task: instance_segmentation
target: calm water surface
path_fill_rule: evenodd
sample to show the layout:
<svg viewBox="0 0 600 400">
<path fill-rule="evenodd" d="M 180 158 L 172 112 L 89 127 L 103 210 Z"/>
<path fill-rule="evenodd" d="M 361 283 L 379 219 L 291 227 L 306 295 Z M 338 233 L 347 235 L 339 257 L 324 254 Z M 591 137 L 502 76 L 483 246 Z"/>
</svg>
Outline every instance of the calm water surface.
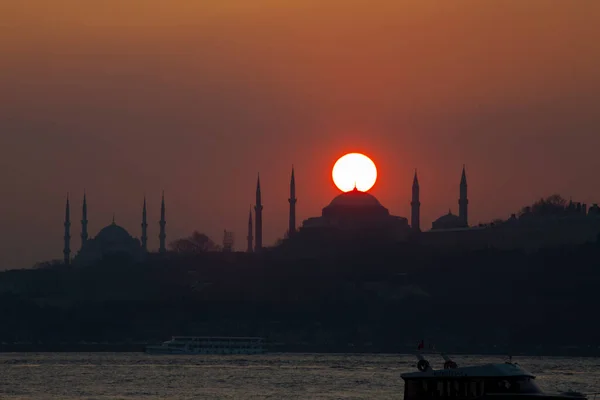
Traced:
<svg viewBox="0 0 600 400">
<path fill-rule="evenodd" d="M 156 356 L 134 353 L 0 353 L 0 399 L 92 399 L 96 400 L 115 399 L 137 400 L 160 399 L 401 399 L 404 391 L 400 373 L 415 370 L 415 357 L 408 355 L 276 354 L 253 356 Z M 585 393 L 600 392 L 600 358 L 576 358 L 524 357 L 513 359 L 537 376 L 538 384 L 546 391 L 562 391 L 573 390 Z M 459 365 L 471 365 L 503 361 L 500 357 L 454 356 Z M 430 357 L 434 368 L 441 368 L 443 362 Z"/>
</svg>

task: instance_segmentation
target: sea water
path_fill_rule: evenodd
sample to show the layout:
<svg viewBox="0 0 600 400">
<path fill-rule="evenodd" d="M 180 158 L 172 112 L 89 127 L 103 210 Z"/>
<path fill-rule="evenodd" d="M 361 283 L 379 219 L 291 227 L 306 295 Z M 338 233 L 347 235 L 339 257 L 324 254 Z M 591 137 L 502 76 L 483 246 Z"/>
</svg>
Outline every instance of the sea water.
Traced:
<svg viewBox="0 0 600 400">
<path fill-rule="evenodd" d="M 96 400 L 197 399 L 401 399 L 404 388 L 400 373 L 415 371 L 416 358 L 410 355 L 352 354 L 278 354 L 225 356 L 211 355 L 176 356 L 147 355 L 140 353 L 4 353 L 0 355 L 0 399 L 92 399 Z M 536 375 L 539 386 L 548 392 L 576 391 L 589 394 L 600 392 L 600 358 L 516 357 L 512 360 Z M 499 357 L 469 355 L 452 357 L 460 365 L 472 365 L 506 361 Z M 428 356 L 434 368 L 442 368 L 443 360 Z"/>
</svg>

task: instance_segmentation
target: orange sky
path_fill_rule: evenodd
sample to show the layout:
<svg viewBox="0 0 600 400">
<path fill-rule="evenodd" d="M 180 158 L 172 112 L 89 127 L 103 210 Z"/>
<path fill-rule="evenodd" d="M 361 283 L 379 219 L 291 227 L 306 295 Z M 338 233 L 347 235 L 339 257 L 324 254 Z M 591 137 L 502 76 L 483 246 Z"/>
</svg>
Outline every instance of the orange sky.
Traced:
<svg viewBox="0 0 600 400">
<path fill-rule="evenodd" d="M 264 205 L 264 242 L 272 244 L 287 229 L 288 187 L 291 164 L 296 165 L 298 220 L 317 215 L 336 193 L 329 174 L 337 157 L 348 151 L 360 151 L 372 156 L 379 168 L 379 179 L 372 191 L 392 213 L 408 217 L 413 168 L 419 168 L 423 227 L 450 208 L 456 211 L 461 165 L 467 163 L 471 223 L 504 217 L 542 196 L 557 192 L 588 203 L 600 202 L 598 183 L 600 131 L 600 1 L 517 0 L 442 2 L 438 1 L 162 0 L 83 2 L 79 0 L 10 0 L 0 3 L 0 183 L 3 187 L 0 217 L 0 268 L 28 266 L 39 260 L 61 257 L 65 192 L 73 193 L 73 250 L 79 248 L 79 199 L 85 187 L 88 193 L 91 236 L 110 221 L 115 211 L 117 222 L 138 237 L 142 197 L 148 194 L 151 246 L 157 247 L 160 192 L 166 190 L 168 240 L 183 236 L 198 228 L 220 242 L 223 229 L 236 231 L 236 247 L 243 250 L 248 209 L 253 200 L 256 175 L 260 170 Z"/>
</svg>

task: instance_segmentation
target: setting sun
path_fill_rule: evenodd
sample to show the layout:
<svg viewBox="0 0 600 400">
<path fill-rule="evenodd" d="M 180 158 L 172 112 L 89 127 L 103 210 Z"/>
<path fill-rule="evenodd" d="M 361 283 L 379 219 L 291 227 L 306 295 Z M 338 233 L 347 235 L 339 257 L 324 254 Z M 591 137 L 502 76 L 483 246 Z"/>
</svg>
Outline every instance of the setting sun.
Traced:
<svg viewBox="0 0 600 400">
<path fill-rule="evenodd" d="M 356 186 L 357 190 L 365 192 L 372 188 L 376 181 L 377 177 L 377 170 L 373 161 L 368 157 L 359 153 L 349 153 L 338 159 L 333 168 L 332 173 L 332 177 L 335 184 L 341 191 L 346 192 L 353 190 Z"/>
</svg>

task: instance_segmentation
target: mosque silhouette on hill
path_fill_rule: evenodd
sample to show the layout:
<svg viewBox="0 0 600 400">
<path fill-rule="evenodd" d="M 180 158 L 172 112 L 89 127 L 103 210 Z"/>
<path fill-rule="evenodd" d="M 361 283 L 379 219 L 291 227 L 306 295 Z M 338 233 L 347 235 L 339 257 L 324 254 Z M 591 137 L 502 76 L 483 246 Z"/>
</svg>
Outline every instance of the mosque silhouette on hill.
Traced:
<svg viewBox="0 0 600 400">
<path fill-rule="evenodd" d="M 81 243 L 80 248 L 75 257 L 71 259 L 71 238 L 70 229 L 71 225 L 70 214 L 70 202 L 67 194 L 65 211 L 63 261 L 66 265 L 73 264 L 79 266 L 92 265 L 103 259 L 114 257 L 125 258 L 132 261 L 142 261 L 148 252 L 147 243 L 148 238 L 147 233 L 148 226 L 147 221 L 146 199 L 144 196 L 142 211 L 141 234 L 140 239 L 134 238 L 122 227 L 115 223 L 114 216 L 111 224 L 101 229 L 95 237 L 90 238 L 88 234 L 87 203 L 86 195 L 84 192 L 82 207 L 81 234 Z M 166 253 L 166 238 L 165 201 L 163 192 L 161 204 L 161 218 L 159 222 L 159 253 Z"/>
<path fill-rule="evenodd" d="M 356 189 L 339 194 L 322 211 L 321 216 L 308 218 L 298 228 L 296 224 L 296 205 L 294 168 L 291 173 L 289 205 L 289 224 L 286 236 L 292 242 L 298 236 L 305 238 L 328 238 L 362 236 L 366 234 L 393 242 L 400 242 L 410 240 L 421 245 L 439 248 L 462 249 L 478 249 L 489 248 L 534 250 L 546 246 L 573 244 L 579 244 L 598 240 L 600 233 L 600 207 L 596 204 L 589 208 L 584 204 L 570 202 L 566 209 L 566 213 L 560 215 L 536 216 L 526 213 L 518 217 L 514 214 L 507 220 L 501 223 L 471 226 L 468 219 L 469 209 L 468 189 L 466 169 L 463 164 L 458 191 L 458 216 L 450 211 L 433 221 L 431 229 L 422 231 L 420 219 L 421 206 L 419 181 L 416 170 L 413 178 L 412 189 L 410 225 L 407 218 L 393 215 L 371 194 Z M 263 207 L 261 199 L 260 178 L 257 179 L 254 228 L 251 209 L 248 222 L 247 252 L 257 252 L 262 250 L 262 215 Z"/>
<path fill-rule="evenodd" d="M 600 233 L 600 207 L 595 204 L 588 209 L 585 204 L 570 202 L 564 215 L 534 216 L 530 213 L 524 213 L 518 217 L 514 214 L 507 220 L 497 224 L 470 226 L 468 220 L 469 201 L 466 171 L 463 165 L 459 186 L 458 215 L 449 212 L 434 220 L 430 230 L 421 231 L 420 214 L 421 208 L 419 183 L 416 170 L 413 178 L 412 189 L 410 225 L 405 217 L 391 215 L 375 196 L 356 189 L 339 194 L 323 209 L 320 216 L 308 218 L 298 227 L 296 221 L 296 196 L 294 167 L 291 172 L 288 227 L 285 238 L 291 242 L 314 238 L 334 238 L 370 235 L 391 242 L 401 242 L 409 240 L 426 246 L 456 249 L 507 248 L 535 249 L 546 246 L 584 243 L 598 240 Z M 94 238 L 89 238 L 87 228 L 87 200 L 84 192 L 82 209 L 81 232 L 81 246 L 75 257 L 71 260 L 70 210 L 69 199 L 67 195 L 63 254 L 65 264 L 90 265 L 108 257 L 126 257 L 131 260 L 140 261 L 148 254 L 147 239 L 146 198 L 143 203 L 140 240 L 133 237 L 113 220 L 111 224 L 101 229 Z M 262 227 L 263 208 L 259 175 L 257 182 L 253 219 L 252 208 L 249 213 L 246 253 L 263 252 Z M 161 218 L 159 222 L 159 253 L 166 253 L 166 238 L 165 201 L 163 192 L 161 204 Z"/>
<path fill-rule="evenodd" d="M 410 236 L 421 232 L 420 223 L 420 198 L 418 177 L 415 170 L 412 188 L 411 215 L 411 225 L 405 217 L 391 215 L 388 209 L 383 206 L 376 197 L 367 192 L 359 191 L 356 187 L 350 191 L 339 194 L 322 210 L 321 216 L 306 219 L 298 229 L 296 225 L 296 197 L 294 168 L 292 168 L 290 183 L 289 212 L 289 223 L 286 238 L 293 240 L 296 235 L 300 233 L 304 236 L 313 234 L 344 235 L 359 233 L 363 234 L 367 232 L 372 235 L 397 241 L 407 240 Z M 459 216 L 455 215 L 450 212 L 434 221 L 431 230 L 442 230 L 464 228 L 468 228 L 468 207 L 466 171 L 463 167 L 459 190 L 460 196 L 458 201 L 459 207 Z M 251 210 L 248 222 L 247 252 L 257 252 L 262 250 L 262 215 L 263 207 L 261 197 L 260 177 L 258 176 L 256 190 L 254 229 Z"/>
</svg>

